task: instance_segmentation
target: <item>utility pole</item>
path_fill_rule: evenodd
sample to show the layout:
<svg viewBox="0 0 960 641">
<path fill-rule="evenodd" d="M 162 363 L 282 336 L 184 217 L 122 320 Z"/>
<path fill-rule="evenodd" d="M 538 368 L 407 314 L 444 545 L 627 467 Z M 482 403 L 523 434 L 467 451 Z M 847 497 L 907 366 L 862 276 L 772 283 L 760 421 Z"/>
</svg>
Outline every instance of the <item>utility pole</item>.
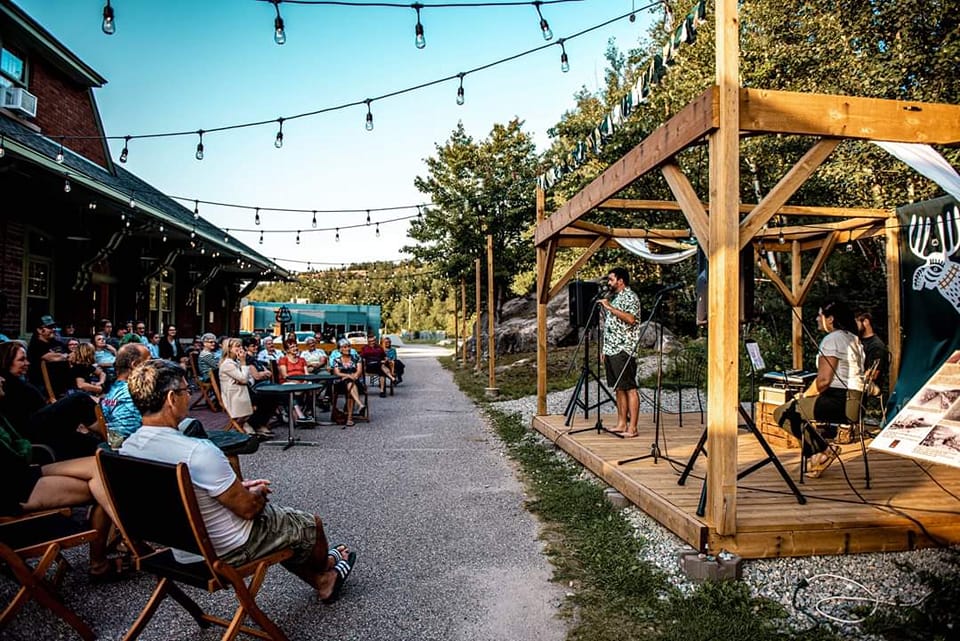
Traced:
<svg viewBox="0 0 960 641">
<path fill-rule="evenodd" d="M 481 262 L 480 258 L 475 258 L 475 264 L 476 280 L 475 285 L 476 307 L 475 306 L 477 316 L 475 324 L 475 369 L 478 374 L 480 372 L 481 354 L 481 332 L 480 327 L 481 305 Z"/>
</svg>

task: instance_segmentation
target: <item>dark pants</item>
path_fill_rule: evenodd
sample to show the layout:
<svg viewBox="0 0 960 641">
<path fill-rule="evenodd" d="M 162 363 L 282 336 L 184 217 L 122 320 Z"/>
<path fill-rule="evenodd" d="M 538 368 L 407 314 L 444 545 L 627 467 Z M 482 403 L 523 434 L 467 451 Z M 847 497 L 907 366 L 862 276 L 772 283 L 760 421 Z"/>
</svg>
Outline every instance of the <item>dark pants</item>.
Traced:
<svg viewBox="0 0 960 641">
<path fill-rule="evenodd" d="M 255 429 L 261 427 L 267 426 L 274 415 L 283 399 L 276 395 L 264 394 L 260 394 L 256 392 L 256 386 L 252 386 L 250 390 L 251 401 L 254 406 L 254 413 L 248 418 L 247 423 Z"/>
<path fill-rule="evenodd" d="M 25 436 L 32 442 L 47 445 L 53 449 L 58 461 L 94 455 L 100 438 L 76 431 L 79 425 L 91 425 L 96 422 L 95 409 L 95 402 L 88 394 L 72 394 L 42 408 L 30 416 Z"/>
<path fill-rule="evenodd" d="M 836 388 L 829 388 L 818 395 L 794 399 L 774 409 L 774 418 L 780 426 L 786 428 L 785 423 L 789 422 L 789 431 L 803 443 L 803 455 L 808 457 L 826 450 L 828 446 L 826 438 L 834 438 L 836 427 L 832 425 L 822 434 L 810 423 L 814 421 L 838 424 L 853 423 L 858 421 L 861 395 L 861 391 Z"/>
</svg>

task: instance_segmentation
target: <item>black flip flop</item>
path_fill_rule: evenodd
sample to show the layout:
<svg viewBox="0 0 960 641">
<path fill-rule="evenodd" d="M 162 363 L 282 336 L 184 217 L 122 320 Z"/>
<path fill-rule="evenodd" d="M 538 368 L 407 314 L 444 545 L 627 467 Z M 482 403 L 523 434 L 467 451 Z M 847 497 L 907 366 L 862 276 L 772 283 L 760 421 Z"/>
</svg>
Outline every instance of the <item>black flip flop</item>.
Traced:
<svg viewBox="0 0 960 641">
<path fill-rule="evenodd" d="M 343 586 L 352 571 L 357 559 L 357 552 L 351 551 L 346 560 L 341 560 L 337 562 L 333 569 L 338 574 L 332 591 L 329 597 L 321 601 L 327 605 L 334 603 L 340 597 Z"/>
</svg>

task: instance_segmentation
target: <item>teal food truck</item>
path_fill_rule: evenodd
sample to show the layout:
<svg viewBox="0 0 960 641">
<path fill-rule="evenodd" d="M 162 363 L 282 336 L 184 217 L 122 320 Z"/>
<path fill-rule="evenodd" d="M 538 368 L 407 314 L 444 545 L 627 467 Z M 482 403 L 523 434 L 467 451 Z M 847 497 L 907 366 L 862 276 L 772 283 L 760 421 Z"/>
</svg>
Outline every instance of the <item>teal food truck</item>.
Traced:
<svg viewBox="0 0 960 641">
<path fill-rule="evenodd" d="M 286 326 L 286 331 L 307 332 L 321 332 L 325 340 L 332 342 L 335 338 L 344 336 L 351 332 L 373 333 L 379 336 L 381 325 L 381 307 L 376 305 L 317 304 L 305 303 L 270 302 L 253 302 L 241 308 L 241 331 L 261 334 L 280 335 L 282 320 Z M 289 321 L 286 314 L 282 312 L 281 307 L 289 313 Z"/>
</svg>

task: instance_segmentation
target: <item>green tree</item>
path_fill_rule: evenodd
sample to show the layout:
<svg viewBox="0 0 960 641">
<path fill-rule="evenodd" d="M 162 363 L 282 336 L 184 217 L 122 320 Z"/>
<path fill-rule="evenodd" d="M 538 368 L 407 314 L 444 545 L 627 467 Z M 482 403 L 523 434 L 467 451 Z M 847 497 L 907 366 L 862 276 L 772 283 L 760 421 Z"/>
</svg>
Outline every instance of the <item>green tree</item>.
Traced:
<svg viewBox="0 0 960 641">
<path fill-rule="evenodd" d="M 408 235 L 419 243 L 403 248 L 422 262 L 431 264 L 450 282 L 458 281 L 461 275 L 472 279 L 475 258 L 486 268 L 486 234 L 493 234 L 495 300 L 501 302 L 514 275 L 531 268 L 535 259 L 529 233 L 535 221 L 535 202 L 534 187 L 538 161 L 532 137 L 522 130 L 522 121 L 515 119 L 506 124 L 496 124 L 485 139 L 478 142 L 466 133 L 461 122 L 443 145 L 436 145 L 436 155 L 426 159 L 429 175 L 415 178 L 415 185 L 421 192 L 429 195 L 434 205 L 412 224 Z"/>
</svg>

